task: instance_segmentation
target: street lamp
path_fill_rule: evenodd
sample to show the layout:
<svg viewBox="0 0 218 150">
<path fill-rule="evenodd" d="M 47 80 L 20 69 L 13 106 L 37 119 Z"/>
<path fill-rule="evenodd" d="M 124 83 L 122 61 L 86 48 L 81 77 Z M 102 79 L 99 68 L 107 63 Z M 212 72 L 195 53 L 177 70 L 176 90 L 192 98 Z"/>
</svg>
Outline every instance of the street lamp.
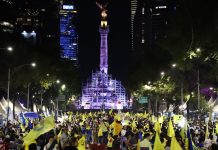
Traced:
<svg viewBox="0 0 218 150">
<path fill-rule="evenodd" d="M 172 68 L 175 68 L 177 66 L 174 62 L 172 65 Z"/>
<path fill-rule="evenodd" d="M 23 64 L 13 68 L 14 69 L 9 68 L 8 71 L 8 83 L 7 87 L 8 85 L 7 90 L 7 101 L 8 105 L 7 114 L 7 122 L 8 124 L 9 110 L 9 101 L 10 93 L 10 89 L 11 75 L 12 75 L 20 69 L 26 66 L 30 66 L 34 67 L 37 65 L 34 63 L 30 63 L 32 64 Z M 29 106 L 29 87 L 28 89 L 27 102 L 27 106 Z"/>
<path fill-rule="evenodd" d="M 201 50 L 202 49 L 198 48 L 197 47 L 196 52 L 200 53 L 198 52 L 201 52 Z"/>
<path fill-rule="evenodd" d="M 36 67 L 36 63 L 34 62 L 32 63 L 31 64 L 32 67 Z"/>
<path fill-rule="evenodd" d="M 212 91 L 214 88 L 212 87 L 208 88 Z"/>
<path fill-rule="evenodd" d="M 65 92 L 66 86 L 64 83 L 61 87 L 61 89 L 63 92 L 64 90 Z"/>
<path fill-rule="evenodd" d="M 60 82 L 60 80 L 56 80 L 56 83 L 59 84 Z"/>
<path fill-rule="evenodd" d="M 13 51 L 13 47 L 9 46 L 8 48 L 7 46 L 7 49 L 9 52 Z"/>
<path fill-rule="evenodd" d="M 2 50 L 6 50 L 10 52 L 14 51 L 13 50 L 13 47 L 9 46 L 8 47 L 2 48 L 0 48 Z"/>
<path fill-rule="evenodd" d="M 162 76 L 166 75 L 165 74 L 162 70 L 161 75 Z"/>
</svg>

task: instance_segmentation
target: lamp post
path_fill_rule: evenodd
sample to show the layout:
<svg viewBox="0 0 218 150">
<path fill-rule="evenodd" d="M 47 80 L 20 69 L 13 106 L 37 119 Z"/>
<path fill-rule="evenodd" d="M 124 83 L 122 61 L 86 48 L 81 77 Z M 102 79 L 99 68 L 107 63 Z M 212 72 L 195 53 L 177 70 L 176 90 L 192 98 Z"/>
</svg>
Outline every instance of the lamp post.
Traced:
<svg viewBox="0 0 218 150">
<path fill-rule="evenodd" d="M 7 107 L 8 105 L 7 112 L 7 122 L 8 124 L 9 112 L 9 103 L 10 93 L 10 89 L 11 75 L 12 75 L 20 69 L 26 66 L 30 66 L 35 67 L 36 65 L 36 63 L 32 63 L 30 64 L 23 64 L 16 67 L 12 69 L 10 67 L 8 70 L 8 80 L 7 84 L 8 82 L 7 87 Z M 29 104 L 29 98 L 27 100 L 27 104 Z M 28 97 L 30 96 L 26 96 Z"/>
<path fill-rule="evenodd" d="M 9 46 L 8 47 L 2 48 L 0 48 L 2 50 L 6 50 L 10 52 L 14 51 L 13 50 L 13 47 Z"/>
<path fill-rule="evenodd" d="M 56 98 L 56 117 L 58 118 L 59 111 L 58 113 L 59 110 L 58 99 L 59 98 Z M 60 80 L 56 80 L 56 83 L 59 84 L 60 84 Z"/>
</svg>

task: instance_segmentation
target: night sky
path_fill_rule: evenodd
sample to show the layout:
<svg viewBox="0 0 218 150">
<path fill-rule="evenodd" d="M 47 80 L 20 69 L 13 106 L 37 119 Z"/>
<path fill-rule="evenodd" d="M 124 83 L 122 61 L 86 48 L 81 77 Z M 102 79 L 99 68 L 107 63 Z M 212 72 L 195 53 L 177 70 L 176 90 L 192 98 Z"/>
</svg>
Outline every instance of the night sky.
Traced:
<svg viewBox="0 0 218 150">
<path fill-rule="evenodd" d="M 128 67 L 130 59 L 131 37 L 130 18 L 130 4 L 128 0 L 121 0 L 117 1 L 113 0 L 114 1 L 109 1 L 108 10 L 108 21 L 110 29 L 108 41 L 109 65 L 109 74 L 112 74 L 114 78 L 125 80 Z M 83 80 L 90 76 L 92 71 L 94 72 L 99 69 L 100 45 L 100 36 L 98 30 L 100 23 L 100 10 L 95 3 L 95 0 L 79 0 L 78 3 L 78 17 L 79 51 L 78 49 L 79 55 L 79 63 Z"/>
</svg>

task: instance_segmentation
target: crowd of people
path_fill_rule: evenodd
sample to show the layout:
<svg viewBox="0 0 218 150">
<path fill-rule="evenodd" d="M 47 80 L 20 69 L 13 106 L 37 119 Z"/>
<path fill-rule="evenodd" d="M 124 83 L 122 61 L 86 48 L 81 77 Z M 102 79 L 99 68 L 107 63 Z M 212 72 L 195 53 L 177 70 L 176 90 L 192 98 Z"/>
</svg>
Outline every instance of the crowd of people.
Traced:
<svg viewBox="0 0 218 150">
<path fill-rule="evenodd" d="M 196 118 L 187 120 L 183 117 L 182 117 L 177 120 L 173 117 L 166 117 L 162 116 L 156 117 L 154 115 L 146 113 L 131 113 L 129 112 L 125 113 L 119 112 L 115 113 L 109 110 L 109 112 L 79 113 L 74 113 L 70 112 L 65 114 L 54 123 L 54 127 L 45 127 L 47 122 L 42 119 L 26 119 L 25 124 L 18 120 L 11 122 L 10 121 L 5 125 L 0 128 L 0 150 L 69 150 L 136 150 L 202 150 L 218 150 L 218 122 L 208 119 L 208 121 L 200 120 Z"/>
</svg>

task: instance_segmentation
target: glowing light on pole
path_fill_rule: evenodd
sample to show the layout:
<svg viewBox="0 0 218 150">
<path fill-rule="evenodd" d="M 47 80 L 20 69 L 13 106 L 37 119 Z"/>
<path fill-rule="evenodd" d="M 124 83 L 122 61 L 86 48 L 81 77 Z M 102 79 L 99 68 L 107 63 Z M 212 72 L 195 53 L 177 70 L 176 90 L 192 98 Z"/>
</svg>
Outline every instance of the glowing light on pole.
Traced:
<svg viewBox="0 0 218 150">
<path fill-rule="evenodd" d="M 2 50 L 6 50 L 10 52 L 14 51 L 13 50 L 13 47 L 9 46 L 8 47 L 2 48 L 0 48 Z"/>
<path fill-rule="evenodd" d="M 172 64 L 172 68 L 175 68 L 177 66 L 174 62 L 174 64 Z"/>
<path fill-rule="evenodd" d="M 8 70 L 8 82 L 7 87 L 8 85 L 7 90 L 7 101 L 8 105 L 7 112 L 7 122 L 8 124 L 9 112 L 9 103 L 10 93 L 10 89 L 11 75 L 12 73 L 12 75 L 20 69 L 26 66 L 30 66 L 29 65 L 33 67 L 37 66 L 36 65 L 36 63 L 33 63 L 29 64 L 23 64 L 16 67 L 12 69 L 10 67 Z M 27 109 L 29 106 L 29 87 L 28 85 L 28 89 L 27 102 Z"/>
<path fill-rule="evenodd" d="M 198 52 L 201 52 L 201 50 L 202 49 L 198 48 L 197 47 L 196 52 L 200 53 Z"/>
<path fill-rule="evenodd" d="M 56 83 L 59 84 L 60 82 L 60 80 L 56 80 Z"/>
<path fill-rule="evenodd" d="M 9 46 L 8 48 L 7 46 L 7 49 L 9 52 L 13 51 L 13 47 Z"/>
<path fill-rule="evenodd" d="M 212 90 L 215 88 L 211 87 L 208 89 Z"/>
</svg>

